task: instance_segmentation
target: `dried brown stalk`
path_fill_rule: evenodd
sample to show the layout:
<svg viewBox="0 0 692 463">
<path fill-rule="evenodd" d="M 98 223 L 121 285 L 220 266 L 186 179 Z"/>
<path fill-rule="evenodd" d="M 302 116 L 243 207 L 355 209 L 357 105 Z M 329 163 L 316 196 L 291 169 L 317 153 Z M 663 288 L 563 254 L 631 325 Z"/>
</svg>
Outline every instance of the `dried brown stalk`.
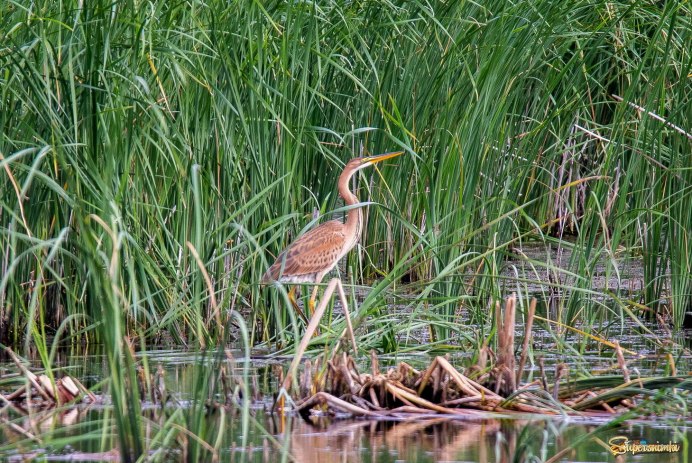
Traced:
<svg viewBox="0 0 692 463">
<path fill-rule="evenodd" d="M 622 370 L 623 374 L 624 382 L 630 382 L 630 377 L 622 349 L 619 344 L 619 342 L 615 341 L 615 350 L 619 368 Z"/>
<path fill-rule="evenodd" d="M 324 392 L 318 392 L 299 404 L 296 409 L 297 411 L 302 412 L 311 408 L 317 405 L 322 405 L 326 403 L 336 408 L 346 412 L 351 413 L 356 416 L 367 416 L 376 417 L 382 415 L 357 406 Z"/>
<path fill-rule="evenodd" d="M 536 307 L 537 302 L 536 298 L 532 298 L 527 315 L 526 325 L 524 338 L 522 346 L 522 350 L 519 365 L 517 369 L 516 378 L 515 377 L 516 384 L 520 384 L 524 368 L 528 354 L 528 349 L 530 341 L 532 337 L 532 330 Z"/>
</svg>

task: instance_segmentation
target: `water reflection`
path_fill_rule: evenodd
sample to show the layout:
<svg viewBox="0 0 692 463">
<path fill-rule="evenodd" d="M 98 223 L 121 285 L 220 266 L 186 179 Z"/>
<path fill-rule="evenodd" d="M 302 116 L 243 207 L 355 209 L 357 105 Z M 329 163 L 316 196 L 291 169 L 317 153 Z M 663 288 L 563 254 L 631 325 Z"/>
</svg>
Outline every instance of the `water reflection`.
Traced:
<svg viewBox="0 0 692 463">
<path fill-rule="evenodd" d="M 256 395 L 252 400 L 252 426 L 244 437 L 239 407 L 221 408 L 208 407 L 202 412 L 206 439 L 219 447 L 219 461 L 328 463 L 333 461 L 359 463 L 416 462 L 479 462 L 544 461 L 559 455 L 555 461 L 651 461 L 662 463 L 684 461 L 683 454 L 690 453 L 690 421 L 641 422 L 607 430 L 599 430 L 603 422 L 580 422 L 575 419 L 507 419 L 465 420 L 440 417 L 425 417 L 395 422 L 326 418 L 314 418 L 307 422 L 297 416 L 282 420 L 268 413 L 272 403 L 266 392 L 276 390 L 274 363 L 254 359 L 249 380 Z M 107 388 L 96 403 L 53 410 L 26 410 L 8 403 L 0 407 L 0 459 L 7 457 L 14 442 L 25 453 L 13 454 L 20 460 L 31 457 L 38 451 L 52 460 L 73 459 L 119 460 L 117 436 L 112 431 L 112 416 Z M 142 403 L 143 438 L 153 449 L 160 448 L 160 430 L 166 429 L 173 415 L 181 416 L 175 429 L 185 436 L 181 428 L 197 419 L 192 404 L 215 396 L 219 404 L 224 404 L 223 396 L 208 394 L 194 395 L 197 380 L 202 376 L 215 377 L 215 363 L 198 353 L 180 351 L 150 352 L 150 365 L 163 365 L 166 375 L 166 384 L 172 397 L 165 407 L 147 402 Z M 679 442 L 687 446 L 678 454 L 625 455 L 615 458 L 609 452 L 608 441 L 617 436 L 653 443 Z M 101 356 L 71 358 L 66 360 L 70 374 L 91 385 L 103 380 L 108 372 Z M 193 439 L 174 439 L 168 443 L 174 455 L 184 454 L 184 445 Z M 239 360 L 231 374 L 240 378 L 245 363 Z M 0 390 L 10 391 L 15 388 L 7 383 Z M 5 368 L 0 362 L 0 371 L 12 371 L 11 365 Z M 41 442 L 33 443 L 30 436 L 37 436 Z"/>
<path fill-rule="evenodd" d="M 334 461 L 354 463 L 379 462 L 460 462 L 471 461 L 482 462 L 545 461 L 557 455 L 556 461 L 610 461 L 614 459 L 608 449 L 608 439 L 623 434 L 633 439 L 643 439 L 652 442 L 684 441 L 690 437 L 688 428 L 651 427 L 647 425 L 633 425 L 597 433 L 598 425 L 561 423 L 545 420 L 487 420 L 470 422 L 443 418 L 433 418 L 399 422 L 345 421 L 317 421 L 314 425 L 295 418 L 290 425 L 290 453 L 298 462 L 319 463 Z M 654 461 L 658 463 L 680 462 L 684 448 L 681 452 L 652 455 L 627 455 L 623 461 Z M 589 432 L 593 435 L 583 439 Z"/>
<path fill-rule="evenodd" d="M 433 418 L 406 422 L 337 421 L 326 425 L 313 426 L 301 420 L 295 420 L 290 434 L 292 454 L 299 462 L 328 462 L 335 453 L 341 455 L 340 462 L 388 461 L 392 459 L 399 461 L 456 461 L 459 455 L 472 453 L 482 461 L 487 461 L 487 456 L 493 449 L 489 448 L 487 436 L 496 434 L 501 428 L 501 422 L 491 420 L 480 423 L 469 423 L 440 418 Z"/>
<path fill-rule="evenodd" d="M 599 432 L 599 424 L 561 422 L 548 419 L 527 420 L 493 419 L 465 421 L 458 418 L 432 417 L 393 422 L 344 419 L 315 418 L 308 422 L 297 416 L 282 421 L 258 409 L 253 416 L 270 434 L 254 433 L 245 449 L 237 445 L 241 441 L 240 426 L 237 414 L 211 413 L 206 418 L 214 436 L 221 428 L 223 436 L 219 456 L 222 461 L 246 461 L 268 463 L 283 461 L 310 463 L 468 462 L 546 461 L 553 457 L 557 461 L 589 462 L 594 461 L 631 461 L 664 463 L 684 461 L 682 452 L 689 452 L 690 430 L 686 423 L 653 425 L 644 422 Z M 49 452 L 50 460 L 118 460 L 117 442 L 111 439 L 109 448 L 99 446 L 99 421 L 106 408 L 77 407 L 67 411 L 49 410 L 33 413 L 13 422 L 21 431 L 3 426 L 2 443 L 7 444 L 50 429 L 92 430 L 96 432 L 92 441 L 73 442 L 74 447 Z M 684 447 L 677 453 L 626 455 L 615 458 L 609 452 L 608 441 L 617 436 L 625 436 L 633 441 L 655 443 L 679 442 Z M 143 412 L 151 419 L 145 429 L 146 438 L 150 441 L 169 414 L 155 407 Z M 18 461 L 39 454 L 26 453 L 17 455 Z"/>
</svg>

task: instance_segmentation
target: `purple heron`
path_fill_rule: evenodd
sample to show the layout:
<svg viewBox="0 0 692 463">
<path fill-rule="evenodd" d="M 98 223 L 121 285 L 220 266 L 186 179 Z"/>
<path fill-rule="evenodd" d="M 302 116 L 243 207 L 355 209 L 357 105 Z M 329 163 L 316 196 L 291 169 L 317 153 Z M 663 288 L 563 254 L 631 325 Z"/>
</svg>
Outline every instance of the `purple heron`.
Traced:
<svg viewBox="0 0 692 463">
<path fill-rule="evenodd" d="M 262 283 L 277 281 L 282 283 L 297 284 L 311 283 L 315 285 L 309 301 L 309 308 L 312 315 L 302 342 L 294 357 L 294 364 L 298 362 L 321 318 L 327 302 L 337 288 L 343 307 L 354 350 L 356 346 L 342 284 L 337 277 L 329 282 L 319 307 L 315 310 L 315 300 L 320 282 L 356 244 L 361 236 L 363 225 L 363 215 L 360 206 L 347 210 L 345 224 L 338 220 L 332 220 L 324 223 L 302 235 L 291 244 L 280 254 L 262 278 Z M 359 201 L 355 194 L 348 187 L 349 181 L 356 172 L 380 162 L 403 154 L 403 150 L 379 155 L 354 158 L 347 163 L 338 180 L 338 191 L 347 206 L 357 205 Z"/>
</svg>

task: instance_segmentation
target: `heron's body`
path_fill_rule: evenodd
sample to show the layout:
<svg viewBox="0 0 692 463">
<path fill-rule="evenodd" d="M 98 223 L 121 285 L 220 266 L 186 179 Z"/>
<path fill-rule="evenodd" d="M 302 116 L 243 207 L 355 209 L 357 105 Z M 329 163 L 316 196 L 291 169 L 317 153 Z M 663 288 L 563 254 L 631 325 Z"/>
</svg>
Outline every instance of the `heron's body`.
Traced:
<svg viewBox="0 0 692 463">
<path fill-rule="evenodd" d="M 341 258 L 355 245 L 355 241 L 349 245 L 346 240 L 347 236 L 344 223 L 333 220 L 322 224 L 301 236 L 280 254 L 265 276 L 265 282 L 275 280 L 284 283 L 298 284 L 305 283 L 319 283 L 327 273 L 333 269 Z"/>
<path fill-rule="evenodd" d="M 280 254 L 262 278 L 263 283 L 274 281 L 292 284 L 300 284 L 311 283 L 316 285 L 309 300 L 310 311 L 315 308 L 315 300 L 319 283 L 356 244 L 360 238 L 363 225 L 363 216 L 360 207 L 353 207 L 347 211 L 345 223 L 335 220 L 326 222 L 302 235 Z M 323 299 L 312 315 L 303 338 L 296 352 L 283 384 L 283 390 L 289 386 L 302 356 L 323 315 L 327 304 L 334 291 L 338 291 L 354 351 L 358 351 L 342 285 L 338 278 L 334 278 L 327 286 Z M 347 206 L 358 205 L 358 198 L 348 189 L 348 183 L 355 172 L 376 163 L 399 155 L 404 152 L 396 152 L 370 157 L 354 158 L 347 163 L 338 181 L 338 191 Z M 301 313 L 292 295 L 293 289 L 289 295 L 295 308 Z"/>
<path fill-rule="evenodd" d="M 263 282 L 278 281 L 283 283 L 298 284 L 309 283 L 318 284 L 356 244 L 361 236 L 363 224 L 363 215 L 361 209 L 356 207 L 348 210 L 345 223 L 335 220 L 326 222 L 301 236 L 284 251 L 279 256 L 263 277 Z M 348 184 L 351 178 L 358 170 L 398 155 L 403 152 L 396 152 L 372 157 L 354 158 L 348 162 L 338 180 L 338 190 L 346 205 L 350 206 L 355 205 L 360 201 L 349 189 Z M 310 302 L 314 305 L 314 297 Z"/>
</svg>

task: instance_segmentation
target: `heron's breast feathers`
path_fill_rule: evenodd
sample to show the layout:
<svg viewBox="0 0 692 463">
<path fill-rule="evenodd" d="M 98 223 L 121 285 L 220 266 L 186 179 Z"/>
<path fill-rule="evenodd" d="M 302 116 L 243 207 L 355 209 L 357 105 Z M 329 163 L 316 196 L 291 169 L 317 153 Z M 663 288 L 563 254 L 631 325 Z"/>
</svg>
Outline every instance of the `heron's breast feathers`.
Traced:
<svg viewBox="0 0 692 463">
<path fill-rule="evenodd" d="M 277 280 L 287 282 L 314 282 L 318 275 L 323 275 L 333 268 L 337 263 L 347 243 L 344 224 L 335 220 L 326 222 L 302 235 L 287 248 L 277 259 L 264 276 L 263 280 Z"/>
</svg>

